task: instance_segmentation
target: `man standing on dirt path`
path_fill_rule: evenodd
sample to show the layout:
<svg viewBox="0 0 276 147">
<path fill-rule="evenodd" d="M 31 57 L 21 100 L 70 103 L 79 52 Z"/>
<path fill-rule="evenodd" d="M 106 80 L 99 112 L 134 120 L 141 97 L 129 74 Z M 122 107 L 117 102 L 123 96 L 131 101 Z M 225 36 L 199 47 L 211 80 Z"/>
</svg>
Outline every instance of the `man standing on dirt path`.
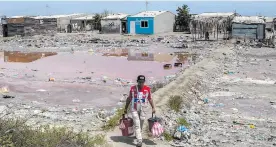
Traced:
<svg viewBox="0 0 276 147">
<path fill-rule="evenodd" d="M 142 145 L 142 129 L 145 118 L 145 111 L 144 109 L 146 105 L 149 102 L 152 108 L 152 113 L 155 113 L 155 108 L 152 100 L 150 87 L 146 86 L 145 83 L 145 76 L 143 75 L 139 75 L 137 78 L 137 85 L 131 87 L 129 95 L 127 99 L 124 113 L 127 114 L 127 110 L 130 103 L 131 103 L 131 111 L 134 123 L 134 129 L 137 140 L 137 147 L 141 147 Z"/>
</svg>

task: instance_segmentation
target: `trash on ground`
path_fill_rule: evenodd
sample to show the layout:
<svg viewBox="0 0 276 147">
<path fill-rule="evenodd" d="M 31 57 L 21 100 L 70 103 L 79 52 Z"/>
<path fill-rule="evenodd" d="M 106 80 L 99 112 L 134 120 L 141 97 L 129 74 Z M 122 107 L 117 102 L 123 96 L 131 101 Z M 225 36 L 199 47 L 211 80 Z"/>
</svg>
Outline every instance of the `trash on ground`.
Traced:
<svg viewBox="0 0 276 147">
<path fill-rule="evenodd" d="M 73 103 L 79 103 L 81 101 L 78 99 L 74 99 L 73 101 L 72 99 Z"/>
<path fill-rule="evenodd" d="M 9 93 L 9 88 L 7 87 L 3 87 L 0 89 L 0 93 Z"/>
<path fill-rule="evenodd" d="M 43 89 L 39 89 L 35 91 L 42 92 L 44 92 L 48 91 Z"/>
<path fill-rule="evenodd" d="M 209 101 L 209 99 L 208 98 L 204 98 L 204 100 L 203 100 L 206 105 Z"/>
<path fill-rule="evenodd" d="M 172 67 L 172 65 L 170 64 L 166 64 L 162 67 L 165 69 L 171 69 Z"/>
<path fill-rule="evenodd" d="M 255 125 L 252 124 L 248 126 L 252 129 L 255 129 Z"/>
<path fill-rule="evenodd" d="M 55 78 L 49 78 L 49 81 L 54 82 L 55 80 Z"/>
<path fill-rule="evenodd" d="M 181 125 L 183 126 L 179 126 L 177 129 L 177 131 L 182 132 L 188 131 L 188 130 L 185 126 Z"/>
<path fill-rule="evenodd" d="M 11 98 L 15 98 L 15 96 L 7 95 L 3 95 L 2 97 L 6 99 Z"/>
</svg>

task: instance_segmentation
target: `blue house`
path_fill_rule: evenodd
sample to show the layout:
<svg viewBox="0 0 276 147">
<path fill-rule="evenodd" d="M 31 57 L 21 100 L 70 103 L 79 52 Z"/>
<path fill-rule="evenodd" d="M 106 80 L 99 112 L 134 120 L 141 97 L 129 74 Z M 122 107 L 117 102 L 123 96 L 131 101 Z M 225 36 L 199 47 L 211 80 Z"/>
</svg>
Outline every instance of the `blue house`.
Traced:
<svg viewBox="0 0 276 147">
<path fill-rule="evenodd" d="M 129 34 L 141 34 L 150 35 L 158 33 L 173 32 L 173 29 L 175 21 L 175 14 L 172 13 L 168 11 L 144 11 L 146 12 L 141 12 L 135 15 L 127 17 L 127 29 Z"/>
</svg>

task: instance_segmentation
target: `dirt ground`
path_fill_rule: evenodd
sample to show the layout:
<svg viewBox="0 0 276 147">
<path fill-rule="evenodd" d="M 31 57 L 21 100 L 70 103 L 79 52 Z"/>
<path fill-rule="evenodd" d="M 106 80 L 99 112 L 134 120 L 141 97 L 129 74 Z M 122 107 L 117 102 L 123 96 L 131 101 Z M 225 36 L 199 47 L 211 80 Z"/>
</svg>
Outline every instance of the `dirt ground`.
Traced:
<svg viewBox="0 0 276 147">
<path fill-rule="evenodd" d="M 276 99 L 275 95 L 276 81 L 276 50 L 272 48 L 254 48 L 247 45 L 232 43 L 236 41 L 206 41 L 191 42 L 189 35 L 176 33 L 174 34 L 164 34 L 156 36 L 134 36 L 98 35 L 97 38 L 104 38 L 110 42 L 96 42 L 92 38 L 96 35 L 71 34 L 66 37 L 62 34 L 52 37 L 38 36 L 43 42 L 29 41 L 29 38 L 6 41 L 0 45 L 0 48 L 11 51 L 16 47 L 21 48 L 25 51 L 45 51 L 57 52 L 57 55 L 47 57 L 28 63 L 4 62 L 3 55 L 0 64 L 0 87 L 8 86 L 11 95 L 15 95 L 15 98 L 0 100 L 0 111 L 12 112 L 17 116 L 24 116 L 33 115 L 28 123 L 38 125 L 53 123 L 59 125 L 74 126 L 75 130 L 84 129 L 94 132 L 104 122 L 98 117 L 98 113 L 104 111 L 107 116 L 114 114 L 115 109 L 108 111 L 98 109 L 105 108 L 112 109 L 121 106 L 120 100 L 124 99 L 123 94 L 127 93 L 130 85 L 134 83 L 136 75 L 143 74 L 150 78 L 148 85 L 157 81 L 163 81 L 173 75 L 177 76 L 173 81 L 153 94 L 154 101 L 157 107 L 157 115 L 163 118 L 163 127 L 174 135 L 174 127 L 178 118 L 183 116 L 191 125 L 189 129 L 192 138 L 185 140 L 177 140 L 166 143 L 163 136 L 157 139 L 145 138 L 145 146 L 257 146 L 276 146 Z M 165 71 L 162 66 L 167 63 L 173 64 L 177 59 L 173 58 L 170 62 L 150 61 L 128 61 L 126 56 L 107 57 L 100 54 L 118 49 L 125 48 L 142 52 L 151 52 L 155 54 L 169 54 L 177 52 L 186 52 L 190 54 L 196 54 L 196 60 L 188 59 L 183 68 L 174 68 Z M 133 146 L 134 138 L 121 137 L 120 130 L 116 129 L 115 131 L 107 133 L 108 140 L 114 147 Z M 179 95 L 183 97 L 184 103 L 180 113 L 176 113 L 168 109 L 167 102 L 172 95 Z M 174 48 L 180 44 L 188 44 L 188 48 Z M 47 81 L 52 77 L 56 78 L 54 82 Z M 158 38 L 164 38 L 159 43 Z M 143 39 L 147 43 L 140 43 Z M 37 36 L 32 39 L 37 40 Z M 81 41 L 79 36 L 83 36 Z M 42 110 L 46 112 L 40 114 Z"/>
</svg>

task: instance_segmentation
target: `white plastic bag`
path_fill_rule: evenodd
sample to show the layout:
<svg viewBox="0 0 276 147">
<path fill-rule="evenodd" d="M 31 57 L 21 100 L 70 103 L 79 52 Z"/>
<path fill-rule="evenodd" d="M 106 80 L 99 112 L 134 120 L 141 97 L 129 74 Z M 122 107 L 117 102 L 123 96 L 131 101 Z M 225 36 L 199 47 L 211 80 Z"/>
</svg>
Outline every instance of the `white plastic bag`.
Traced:
<svg viewBox="0 0 276 147">
<path fill-rule="evenodd" d="M 160 123 L 159 122 L 155 122 L 153 125 L 152 129 L 151 130 L 153 136 L 155 137 L 159 137 L 164 131 L 164 130 Z"/>
</svg>

